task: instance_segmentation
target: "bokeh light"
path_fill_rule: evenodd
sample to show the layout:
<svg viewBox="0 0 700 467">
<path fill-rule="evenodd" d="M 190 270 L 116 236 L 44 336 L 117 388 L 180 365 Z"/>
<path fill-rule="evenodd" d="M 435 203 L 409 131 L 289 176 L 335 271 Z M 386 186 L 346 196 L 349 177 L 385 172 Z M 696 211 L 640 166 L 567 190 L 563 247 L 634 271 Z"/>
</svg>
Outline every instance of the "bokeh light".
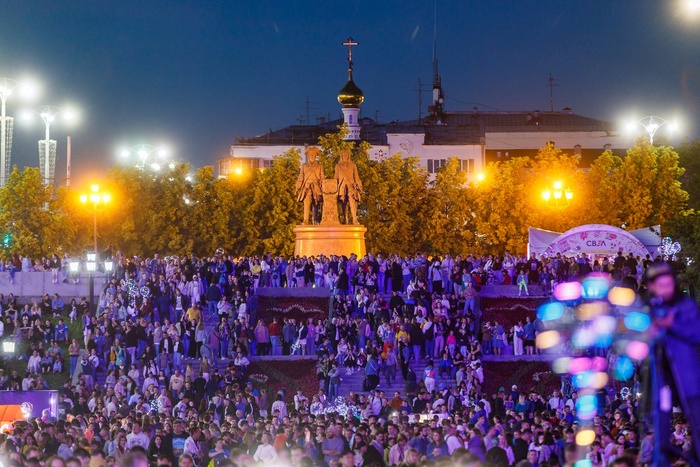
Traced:
<svg viewBox="0 0 700 467">
<path fill-rule="evenodd" d="M 634 371 L 634 365 L 631 359 L 624 355 L 620 355 L 617 359 L 614 369 L 614 376 L 616 380 L 626 381 L 633 377 Z"/>
<path fill-rule="evenodd" d="M 624 324 L 629 330 L 639 332 L 643 332 L 647 330 L 651 324 L 651 320 L 649 315 L 641 312 L 634 311 L 627 314 L 624 319 Z"/>
<path fill-rule="evenodd" d="M 596 435 L 594 431 L 590 429 L 586 429 L 579 432 L 576 436 L 576 444 L 580 446 L 589 446 L 594 442 Z M 585 465 L 592 465 L 589 460 L 587 464 L 582 464 L 578 462 L 574 465 L 577 467 L 582 467 Z"/>
<path fill-rule="evenodd" d="M 611 304 L 624 307 L 631 306 L 635 302 L 636 296 L 635 292 L 632 289 L 623 287 L 613 287 L 608 294 L 608 299 Z"/>
<path fill-rule="evenodd" d="M 644 342 L 634 340 L 628 343 L 625 349 L 625 353 L 632 359 L 637 360 L 641 360 L 645 359 L 648 355 L 650 349 L 648 344 Z"/>
<path fill-rule="evenodd" d="M 554 290 L 554 295 L 557 300 L 562 301 L 573 301 L 577 300 L 581 298 L 582 288 L 580 282 L 565 282 L 557 285 Z"/>
<path fill-rule="evenodd" d="M 545 321 L 559 320 L 563 316 L 564 312 L 564 307 L 562 303 L 556 302 L 552 302 L 543 305 L 537 309 L 537 316 L 540 320 Z"/>
<path fill-rule="evenodd" d="M 583 280 L 581 284 L 582 288 L 582 296 L 584 299 L 595 300 L 602 299 L 607 296 L 609 289 L 609 281 L 606 276 L 598 274 L 591 274 Z"/>
<path fill-rule="evenodd" d="M 549 349 L 559 344 L 561 338 L 560 333 L 556 330 L 548 330 L 550 331 L 545 331 L 537 335 L 536 340 L 536 344 L 538 348 L 543 349 Z"/>
</svg>

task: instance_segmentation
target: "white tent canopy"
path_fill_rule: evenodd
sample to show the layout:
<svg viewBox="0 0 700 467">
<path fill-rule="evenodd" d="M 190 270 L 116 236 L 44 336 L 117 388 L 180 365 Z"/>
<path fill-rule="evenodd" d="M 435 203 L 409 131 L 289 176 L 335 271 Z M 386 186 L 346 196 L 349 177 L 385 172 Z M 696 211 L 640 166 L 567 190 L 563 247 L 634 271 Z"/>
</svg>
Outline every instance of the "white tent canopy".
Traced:
<svg viewBox="0 0 700 467">
<path fill-rule="evenodd" d="M 571 256 L 580 254 L 614 256 L 621 250 L 625 255 L 630 253 L 643 258 L 649 253 L 654 253 L 660 244 L 660 230 L 659 226 L 628 232 L 622 229 L 612 226 L 600 224 L 590 224 L 573 228 L 562 234 L 554 232 L 532 228 L 529 229 L 529 252 L 547 256 L 555 256 L 559 253 L 565 256 Z"/>
</svg>

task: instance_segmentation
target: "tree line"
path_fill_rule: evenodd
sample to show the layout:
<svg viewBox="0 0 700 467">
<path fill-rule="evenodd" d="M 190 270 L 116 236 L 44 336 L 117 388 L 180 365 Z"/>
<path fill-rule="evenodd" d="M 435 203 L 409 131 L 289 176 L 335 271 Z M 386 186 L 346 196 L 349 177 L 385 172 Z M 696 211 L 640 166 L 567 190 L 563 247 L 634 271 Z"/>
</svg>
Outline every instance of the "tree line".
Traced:
<svg viewBox="0 0 700 467">
<path fill-rule="evenodd" d="M 679 153 L 669 146 L 653 146 L 641 140 L 622 159 L 609 152 L 602 153 L 589 168 L 581 168 L 578 155 L 567 154 L 550 145 L 541 148 L 535 157 L 520 157 L 488 164 L 483 181 L 469 184 L 456 158 L 450 159 L 432 179 L 416 158 L 405 158 L 398 154 L 377 162 L 369 159 L 369 143 L 346 143 L 342 130 L 319 139 L 326 176 L 331 177 L 341 149 L 350 148 L 364 187 L 358 215 L 362 224 L 367 227 L 367 249 L 374 252 L 409 254 L 420 252 L 438 254 L 525 252 L 529 226 L 561 232 L 582 224 L 599 223 L 634 229 L 661 224 L 663 233 L 683 242 L 685 251 L 694 254 L 700 239 L 700 218 L 688 201 L 698 203 L 697 173 L 688 175 L 680 163 Z M 177 254 L 207 255 L 219 248 L 236 255 L 271 254 L 292 255 L 294 246 L 293 227 L 302 221 L 302 205 L 295 200 L 294 187 L 302 159 L 300 152 L 293 149 L 275 157 L 273 167 L 217 178 L 211 166 L 200 168 L 190 178 L 188 164 L 177 164 L 160 173 L 120 165 L 109 170 L 101 184 L 112 196 L 111 202 L 97 213 L 100 250 L 110 245 L 128 255 Z M 5 256 L 17 252 L 36 258 L 55 253 L 82 254 L 92 246 L 92 208 L 78 202 L 78 191 L 67 187 L 54 188 L 43 186 L 38 168 L 15 169 L 0 192 L 0 233 Z M 574 194 L 569 205 L 561 210 L 547 205 L 540 194 L 558 180 Z M 700 146 L 696 141 L 679 149 L 688 160 L 697 160 Z"/>
</svg>

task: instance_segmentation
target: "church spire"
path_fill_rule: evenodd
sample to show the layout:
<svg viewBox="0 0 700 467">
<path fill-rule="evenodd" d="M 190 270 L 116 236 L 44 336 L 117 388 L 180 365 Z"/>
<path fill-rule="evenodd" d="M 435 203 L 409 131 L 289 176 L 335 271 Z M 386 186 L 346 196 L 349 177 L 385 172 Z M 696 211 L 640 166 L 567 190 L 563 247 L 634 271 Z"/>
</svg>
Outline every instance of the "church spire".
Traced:
<svg viewBox="0 0 700 467">
<path fill-rule="evenodd" d="M 364 95 L 362 91 L 353 81 L 353 70 L 354 66 L 352 58 L 352 47 L 360 44 L 349 37 L 347 41 L 343 42 L 342 45 L 348 47 L 348 80 L 344 87 L 339 92 L 337 98 L 339 103 L 343 105 L 342 111 L 344 116 L 344 122 L 348 128 L 348 133 L 345 140 L 360 140 L 360 128 L 358 118 L 360 109 L 359 106 L 364 100 Z"/>
</svg>

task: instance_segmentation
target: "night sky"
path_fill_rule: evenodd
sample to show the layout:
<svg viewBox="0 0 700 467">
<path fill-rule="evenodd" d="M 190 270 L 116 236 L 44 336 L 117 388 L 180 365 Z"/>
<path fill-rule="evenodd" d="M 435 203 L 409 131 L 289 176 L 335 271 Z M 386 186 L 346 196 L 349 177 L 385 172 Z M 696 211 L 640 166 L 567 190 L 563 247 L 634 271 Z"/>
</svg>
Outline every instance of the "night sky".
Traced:
<svg viewBox="0 0 700 467">
<path fill-rule="evenodd" d="M 346 49 L 339 44 L 350 35 L 360 43 L 354 54 L 356 82 L 366 94 L 363 115 L 385 121 L 418 117 L 418 79 L 431 84 L 434 1 L 271 1 L 86 1 L 3 1 L 0 35 L 0 77 L 35 76 L 45 89 L 35 104 L 74 105 L 81 111 L 81 123 L 72 127 L 58 121 L 52 128 L 52 138 L 59 141 L 57 179 L 65 172 L 65 141 L 68 134 L 73 136 L 73 172 L 78 179 L 95 175 L 119 161 L 118 148 L 144 143 L 168 145 L 177 159 L 190 161 L 194 166 L 213 164 L 216 158 L 227 155 L 237 136 L 254 136 L 307 119 L 306 98 L 311 102 L 310 118 L 341 115 L 335 96 L 346 80 Z M 549 110 L 548 73 L 555 77 L 554 109 L 570 106 L 579 114 L 616 122 L 655 114 L 668 119 L 682 119 L 682 137 L 700 137 L 700 13 L 694 21 L 681 7 L 681 1 L 475 1 L 439 0 L 438 5 L 438 56 L 448 110 L 494 109 L 503 110 Z M 14 136 L 13 163 L 38 166 L 37 140 L 43 137 L 43 125 L 28 126 L 18 119 Z M 32 108 L 13 97 L 8 103 L 8 115 L 19 117 L 21 109 Z M 424 108 L 431 95 L 424 93 Z"/>
</svg>

